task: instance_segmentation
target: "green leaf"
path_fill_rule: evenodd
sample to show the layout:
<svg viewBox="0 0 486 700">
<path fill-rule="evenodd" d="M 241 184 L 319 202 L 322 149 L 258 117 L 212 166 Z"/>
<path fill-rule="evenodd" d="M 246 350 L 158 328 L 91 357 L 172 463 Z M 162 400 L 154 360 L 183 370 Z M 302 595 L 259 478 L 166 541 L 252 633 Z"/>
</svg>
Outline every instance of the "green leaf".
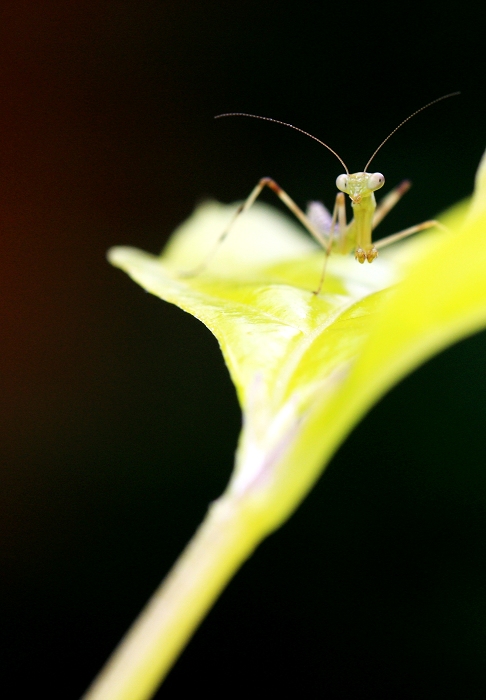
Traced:
<svg viewBox="0 0 486 700">
<path fill-rule="evenodd" d="M 360 265 L 349 257 L 331 256 L 322 293 L 315 295 L 325 255 L 292 221 L 260 203 L 242 216 L 202 273 L 191 277 L 183 275 L 203 262 L 234 212 L 234 208 L 211 202 L 203 205 L 177 230 L 160 258 L 133 248 L 113 248 L 108 255 L 111 262 L 125 271 L 146 290 L 198 317 L 217 337 L 240 400 L 244 420 L 233 473 L 226 492 L 210 511 L 207 520 L 183 557 L 187 580 L 200 565 L 190 563 L 195 551 L 202 548 L 201 560 L 210 562 L 182 602 L 169 604 L 179 608 L 173 627 L 162 632 L 158 641 L 163 648 L 182 626 L 185 631 L 151 677 L 153 689 L 222 587 L 255 546 L 290 516 L 322 472 L 335 450 L 364 413 L 397 381 L 442 348 L 486 326 L 486 161 L 484 157 L 476 179 L 476 190 L 471 203 L 461 203 L 442 218 L 449 231 L 434 230 L 383 250 L 373 265 Z M 216 554 L 223 533 L 232 532 L 233 541 Z M 208 595 L 193 603 L 205 586 L 203 576 L 209 577 Z M 199 546 L 208 532 L 219 533 Z M 227 554 L 237 548 L 238 557 Z"/>
<path fill-rule="evenodd" d="M 291 221 L 260 203 L 242 216 L 202 273 L 192 277 L 183 277 L 205 259 L 235 209 L 212 202 L 202 206 L 176 232 L 160 258 L 131 248 L 114 248 L 110 253 L 110 261 L 123 269 L 144 288 L 199 318 L 217 337 L 244 411 L 244 424 L 234 474 L 229 488 L 233 493 L 248 492 L 258 482 L 254 495 L 269 530 L 279 525 L 299 503 L 345 435 L 369 407 L 401 377 L 443 346 L 482 326 L 486 315 L 484 263 L 480 241 L 484 225 L 484 184 L 478 174 L 478 188 L 465 225 L 466 204 L 458 207 L 445 217 L 451 232 L 434 231 L 384 250 L 372 266 L 358 264 L 350 257 L 332 256 L 323 290 L 318 297 L 311 292 L 317 287 L 325 254 Z M 395 289 L 393 284 L 403 278 Z"/>
</svg>

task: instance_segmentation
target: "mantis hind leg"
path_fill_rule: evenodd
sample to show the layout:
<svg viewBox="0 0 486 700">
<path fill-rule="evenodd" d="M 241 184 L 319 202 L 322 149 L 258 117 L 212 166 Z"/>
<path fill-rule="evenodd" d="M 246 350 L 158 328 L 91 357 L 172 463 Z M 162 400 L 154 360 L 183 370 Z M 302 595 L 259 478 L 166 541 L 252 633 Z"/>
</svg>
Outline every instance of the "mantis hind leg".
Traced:
<svg viewBox="0 0 486 700">
<path fill-rule="evenodd" d="M 411 182 L 408 180 L 404 180 L 398 185 L 380 201 L 373 216 L 372 223 L 372 230 L 374 230 L 378 225 L 398 202 L 399 202 L 402 197 L 411 187 Z"/>
<path fill-rule="evenodd" d="M 197 275 L 205 269 L 220 246 L 228 236 L 234 224 L 241 214 L 248 210 L 254 203 L 265 187 L 271 189 L 287 207 L 301 223 L 317 242 L 321 246 L 327 251 L 328 247 L 330 248 L 327 238 L 294 201 L 272 178 L 266 177 L 260 180 L 248 197 L 238 208 L 227 226 L 215 242 L 205 259 L 197 267 L 190 271 L 182 273 L 181 276 L 186 277 L 192 277 Z"/>
<path fill-rule="evenodd" d="M 411 187 L 411 182 L 408 180 L 404 180 L 396 187 L 380 202 L 372 219 L 372 229 L 374 230 L 401 198 Z M 433 227 L 437 227 L 446 230 L 444 226 L 435 220 L 429 220 L 413 226 L 374 242 L 374 247 L 376 251 L 419 232 Z"/>
</svg>

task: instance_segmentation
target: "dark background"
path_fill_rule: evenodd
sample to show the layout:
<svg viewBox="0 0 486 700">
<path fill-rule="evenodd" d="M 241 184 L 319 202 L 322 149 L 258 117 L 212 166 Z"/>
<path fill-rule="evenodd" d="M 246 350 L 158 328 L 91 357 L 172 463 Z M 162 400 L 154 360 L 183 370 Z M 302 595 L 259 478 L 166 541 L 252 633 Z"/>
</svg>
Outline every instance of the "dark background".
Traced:
<svg viewBox="0 0 486 700">
<path fill-rule="evenodd" d="M 115 244 L 130 244 L 156 252 L 198 201 L 210 195 L 226 202 L 244 198 L 261 175 L 272 175 L 301 205 L 313 197 L 333 201 L 339 163 L 315 143 L 281 127 L 248 120 L 212 121 L 215 114 L 239 109 L 290 121 L 330 143 L 354 171 L 361 168 L 377 145 L 405 116 L 435 97 L 459 89 L 463 94 L 423 113 L 394 136 L 374 162 L 390 185 L 410 176 L 415 186 L 383 226 L 383 234 L 430 217 L 471 192 L 475 169 L 485 146 L 484 27 L 475 6 L 375 5 L 258 2 L 32 1 L 0 4 L 0 307 L 1 311 L 0 560 L 3 684 L 16 683 L 15 697 L 32 697 L 44 688 L 54 698 L 78 698 L 203 518 L 208 503 L 221 493 L 229 477 L 241 415 L 215 340 L 196 320 L 150 296 L 105 262 L 105 250 Z M 329 698 L 394 697 L 483 698 L 486 643 L 486 481 L 483 408 L 486 395 L 484 332 L 446 351 L 399 385 L 370 413 L 340 450 L 319 484 L 288 524 L 263 544 L 229 586 L 170 675 L 159 697 L 176 698 L 199 691 L 225 698 L 232 689 L 276 696 L 285 691 Z"/>
</svg>

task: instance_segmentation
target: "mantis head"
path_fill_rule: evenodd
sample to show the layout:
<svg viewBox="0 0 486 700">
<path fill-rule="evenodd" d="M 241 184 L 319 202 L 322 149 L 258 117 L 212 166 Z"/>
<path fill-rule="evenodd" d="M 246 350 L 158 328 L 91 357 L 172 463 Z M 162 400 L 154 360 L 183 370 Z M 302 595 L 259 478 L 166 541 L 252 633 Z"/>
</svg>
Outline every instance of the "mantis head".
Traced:
<svg viewBox="0 0 486 700">
<path fill-rule="evenodd" d="M 336 180 L 336 185 L 339 190 L 349 195 L 353 203 L 358 204 L 364 198 L 370 197 L 372 193 L 379 189 L 384 185 L 385 181 L 384 175 L 378 172 L 374 173 L 360 172 L 352 174 L 343 174 L 338 176 Z"/>
<path fill-rule="evenodd" d="M 241 116 L 253 118 L 276 123 L 293 129 L 311 138 L 319 143 L 333 153 L 343 166 L 347 174 L 339 175 L 336 181 L 337 188 L 341 191 L 349 195 L 353 203 L 357 204 L 364 198 L 370 197 L 372 193 L 382 187 L 385 181 L 384 176 L 380 173 L 366 173 L 371 162 L 382 147 L 396 131 L 418 113 L 439 102 L 450 97 L 460 94 L 459 92 L 454 92 L 435 99 L 414 112 L 400 123 L 381 143 L 372 155 L 365 167 L 363 172 L 350 174 L 346 165 L 340 156 L 327 144 L 311 134 L 291 124 L 271 118 L 245 113 L 227 113 L 215 116 L 219 118 L 231 116 Z"/>
</svg>

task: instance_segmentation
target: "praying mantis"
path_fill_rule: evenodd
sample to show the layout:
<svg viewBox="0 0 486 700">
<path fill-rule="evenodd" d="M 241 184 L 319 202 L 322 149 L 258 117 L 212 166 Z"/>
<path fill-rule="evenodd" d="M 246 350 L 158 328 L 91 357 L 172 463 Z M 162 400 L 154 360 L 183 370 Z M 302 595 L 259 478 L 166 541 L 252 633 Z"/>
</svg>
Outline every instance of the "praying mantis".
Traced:
<svg viewBox="0 0 486 700">
<path fill-rule="evenodd" d="M 319 202 L 312 202 L 306 214 L 293 200 L 272 178 L 267 177 L 261 178 L 248 197 L 238 208 L 228 225 L 218 238 L 206 259 L 190 275 L 197 274 L 205 268 L 216 251 L 228 235 L 238 217 L 250 208 L 266 186 L 274 192 L 324 250 L 325 254 L 323 269 L 315 295 L 319 294 L 324 283 L 328 258 L 334 250 L 344 256 L 354 249 L 354 256 L 359 263 L 372 262 L 377 258 L 380 249 L 418 232 L 437 226 L 444 228 L 437 220 L 429 220 L 402 230 L 375 242 L 372 241 L 372 232 L 411 186 L 410 180 L 405 180 L 393 189 L 377 206 L 375 192 L 384 186 L 385 181 L 384 174 L 377 172 L 369 173 L 368 168 L 380 149 L 398 129 L 420 112 L 437 103 L 460 93 L 454 92 L 433 100 L 411 114 L 396 127 L 381 143 L 369 159 L 363 171 L 354 173 L 350 173 L 342 158 L 327 144 L 311 134 L 291 124 L 267 117 L 239 112 L 220 114 L 215 119 L 233 116 L 242 116 L 271 122 L 291 128 L 315 140 L 335 155 L 345 169 L 345 173 L 336 178 L 337 193 L 332 215 L 329 222 L 329 214 L 324 206 Z M 346 216 L 345 193 L 350 197 L 353 214 L 353 218 L 348 224 Z"/>
</svg>

